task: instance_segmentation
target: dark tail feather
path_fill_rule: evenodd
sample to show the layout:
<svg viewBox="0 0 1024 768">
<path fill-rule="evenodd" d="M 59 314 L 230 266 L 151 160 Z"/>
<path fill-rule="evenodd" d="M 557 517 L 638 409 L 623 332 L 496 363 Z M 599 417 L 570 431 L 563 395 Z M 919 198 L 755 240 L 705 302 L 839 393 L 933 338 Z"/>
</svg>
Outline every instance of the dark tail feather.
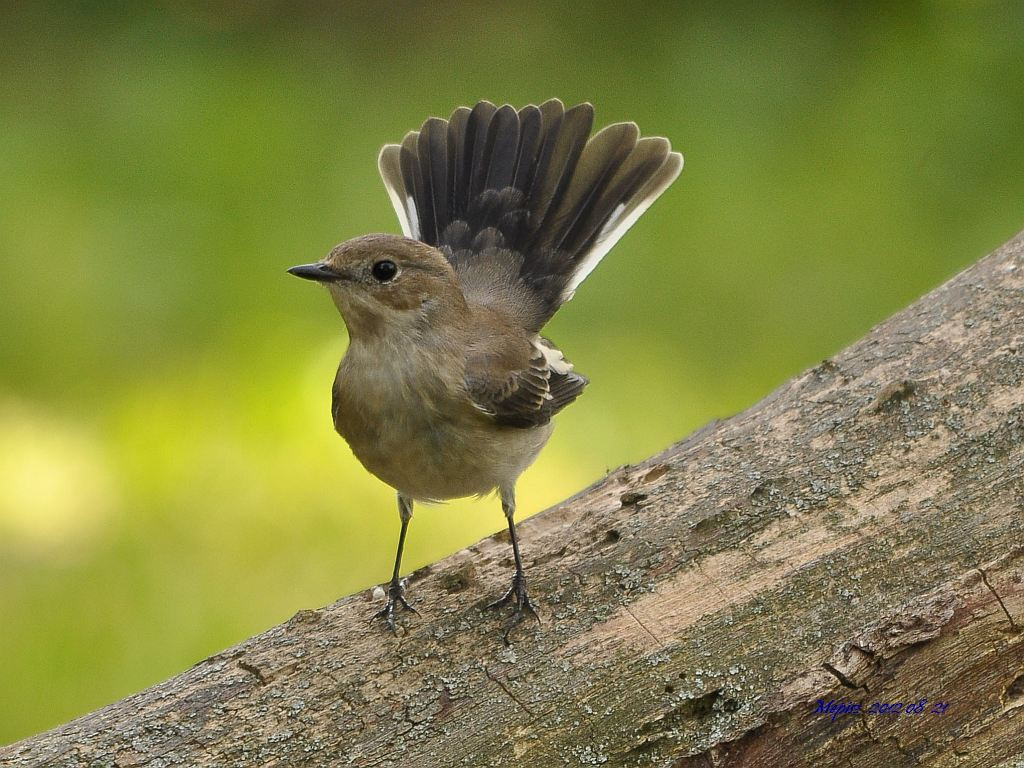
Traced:
<svg viewBox="0 0 1024 768">
<path fill-rule="evenodd" d="M 520 132 L 519 145 L 517 149 L 516 166 L 512 184 L 514 188 L 523 191 L 528 190 L 532 184 L 536 167 L 537 158 L 542 138 L 542 129 L 543 121 L 541 109 L 530 104 L 519 111 Z"/>
<path fill-rule="evenodd" d="M 570 185 L 560 197 L 560 202 L 556 210 L 549 212 L 535 240 L 538 247 L 558 250 L 562 250 L 573 227 L 582 216 L 592 211 L 591 204 L 603 190 L 606 183 L 635 147 L 639 134 L 637 126 L 632 123 L 621 123 L 604 128 L 587 143 L 576 167 Z"/>
<path fill-rule="evenodd" d="M 488 102 L 456 109 L 447 121 L 433 117 L 399 144 L 384 146 L 379 161 L 381 173 L 406 235 L 445 249 L 460 270 L 473 270 L 474 253 L 496 246 L 513 251 L 519 275 L 538 301 L 538 322 L 544 322 L 574 291 L 612 246 L 680 173 L 683 156 L 671 151 L 667 139 L 641 138 L 634 123 L 621 123 L 607 127 L 588 140 L 593 121 L 593 106 L 583 103 L 568 110 L 556 99 L 516 111 L 508 105 L 499 108 Z"/>
<path fill-rule="evenodd" d="M 466 142 L 461 153 L 466 164 L 465 178 L 469 181 L 464 189 L 459 189 L 461 210 L 466 211 L 474 200 L 483 192 L 489 159 L 487 155 L 488 135 L 492 119 L 497 109 L 494 105 L 488 102 L 480 102 L 472 109 L 466 129 Z"/>
<path fill-rule="evenodd" d="M 428 198 L 432 216 L 429 229 L 435 236 L 443 230 L 450 218 L 448 183 L 448 169 L 447 122 L 437 118 L 432 118 L 425 123 L 419 135 L 417 146 L 420 164 L 420 173 L 424 181 L 423 185 L 424 193 Z M 425 232 L 428 226 L 424 225 Z"/>
<path fill-rule="evenodd" d="M 469 108 L 461 107 L 454 111 L 448 121 L 447 149 L 448 165 L 448 219 L 449 223 L 457 218 L 458 212 L 464 210 L 465 202 L 462 195 L 463 190 L 468 192 L 467 167 L 463 153 L 469 124 L 469 119 L 472 112 Z M 407 237 L 416 237 L 406 232 Z M 402 179 L 397 179 L 396 183 L 401 183 Z"/>
<path fill-rule="evenodd" d="M 540 230 L 546 223 L 546 215 L 557 206 L 573 178 L 578 160 L 587 141 L 593 121 L 593 107 L 589 104 L 582 104 L 562 113 L 562 102 L 556 102 L 556 106 L 550 109 L 550 114 L 557 117 L 557 122 L 545 131 L 545 139 L 537 165 L 536 175 L 532 189 L 525 191 L 532 225 L 535 230 Z M 549 101 L 542 105 L 542 115 L 546 106 L 553 102 Z"/>
<path fill-rule="evenodd" d="M 570 298 L 575 290 L 613 246 L 679 175 L 683 166 L 683 155 L 670 151 L 670 143 L 665 139 L 657 137 L 640 139 L 631 153 L 607 183 L 595 201 L 580 219 L 576 228 L 567 233 L 568 242 L 563 242 L 562 248 L 582 255 L 566 287 L 565 301 Z"/>
<path fill-rule="evenodd" d="M 496 112 L 489 128 L 488 136 L 486 177 L 483 186 L 483 190 L 491 189 L 500 190 L 510 186 L 514 175 L 519 142 L 520 122 L 518 114 L 512 107 L 505 105 Z"/>
</svg>

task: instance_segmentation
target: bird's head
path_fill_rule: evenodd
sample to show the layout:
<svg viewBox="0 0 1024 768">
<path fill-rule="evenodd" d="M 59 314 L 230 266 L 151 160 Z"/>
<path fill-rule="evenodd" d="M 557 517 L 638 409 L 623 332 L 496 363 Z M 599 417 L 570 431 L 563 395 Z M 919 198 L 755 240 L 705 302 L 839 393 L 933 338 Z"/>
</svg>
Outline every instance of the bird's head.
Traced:
<svg viewBox="0 0 1024 768">
<path fill-rule="evenodd" d="M 447 311 L 457 311 L 466 305 L 454 271 L 440 250 L 418 241 L 395 235 L 375 234 L 352 239 L 337 246 L 320 262 L 292 267 L 287 271 L 296 276 L 322 283 L 327 287 L 352 336 L 375 335 L 412 328 Z"/>
</svg>

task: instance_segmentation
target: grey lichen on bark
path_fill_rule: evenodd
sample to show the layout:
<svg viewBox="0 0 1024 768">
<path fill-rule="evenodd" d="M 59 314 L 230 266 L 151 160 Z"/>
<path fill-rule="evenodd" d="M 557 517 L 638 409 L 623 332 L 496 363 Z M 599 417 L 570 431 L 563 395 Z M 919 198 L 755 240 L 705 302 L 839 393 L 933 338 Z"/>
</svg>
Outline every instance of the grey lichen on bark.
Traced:
<svg viewBox="0 0 1024 768">
<path fill-rule="evenodd" d="M 852 347 L 799 376 L 744 413 L 707 427 L 645 463 L 616 470 L 593 487 L 522 524 L 532 591 L 545 608 L 542 627 L 520 633 L 512 647 L 503 647 L 484 603 L 507 581 L 510 562 L 505 536 L 493 536 L 413 575 L 412 588 L 425 610 L 393 638 L 366 620 L 374 608 L 365 592 L 308 612 L 201 663 L 171 680 L 37 737 L 0 749 L 0 766 L 338 765 L 483 766 L 606 764 L 620 766 L 1011 765 L 1024 758 L 1024 279 L 1024 236 L 1018 238 L 875 329 Z"/>
</svg>

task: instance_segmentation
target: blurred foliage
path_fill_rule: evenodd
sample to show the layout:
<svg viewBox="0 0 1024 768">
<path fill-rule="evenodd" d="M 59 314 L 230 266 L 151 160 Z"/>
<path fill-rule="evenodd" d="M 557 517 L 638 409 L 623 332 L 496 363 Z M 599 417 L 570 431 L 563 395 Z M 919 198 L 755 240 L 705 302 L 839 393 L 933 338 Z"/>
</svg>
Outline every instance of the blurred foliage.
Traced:
<svg viewBox="0 0 1024 768">
<path fill-rule="evenodd" d="M 576 491 L 617 465 L 644 459 L 710 419 L 737 412 L 1012 236 L 1024 223 L 1024 16 L 1020 7 L 979 3 L 682 5 L 412 4 L 165 3 L 6 4 L 0 14 L 0 703 L 0 743 L 26 736 L 147 686 L 291 615 L 387 578 L 398 525 L 391 491 L 364 472 L 330 427 L 329 386 L 346 342 L 342 324 L 323 292 L 284 274 L 286 266 L 314 260 L 348 236 L 398 229 L 374 167 L 378 148 L 433 115 L 482 98 L 519 105 L 553 97 L 596 104 L 599 125 L 631 118 L 648 134 L 666 135 L 688 158 L 683 176 L 612 253 L 547 330 L 594 384 L 561 418 L 554 440 L 520 485 L 520 509 L 534 512 Z M 504 526 L 494 499 L 420 508 L 411 529 L 407 569 L 432 561 Z"/>
</svg>

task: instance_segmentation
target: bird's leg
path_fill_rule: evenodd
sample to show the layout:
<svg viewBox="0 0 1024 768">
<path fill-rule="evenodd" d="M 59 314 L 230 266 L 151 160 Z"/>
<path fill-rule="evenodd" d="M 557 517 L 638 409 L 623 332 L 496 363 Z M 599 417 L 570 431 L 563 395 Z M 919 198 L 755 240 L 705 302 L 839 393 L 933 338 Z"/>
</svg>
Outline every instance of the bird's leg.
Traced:
<svg viewBox="0 0 1024 768">
<path fill-rule="evenodd" d="M 396 631 L 394 615 L 398 606 L 418 614 L 417 610 L 405 599 L 405 587 L 400 575 L 401 563 L 406 535 L 409 522 L 412 516 L 413 506 L 413 500 L 398 492 L 398 504 L 401 521 L 401 527 L 392 578 L 387 588 L 387 601 L 385 607 L 375 614 L 375 618 L 383 618 L 390 629 Z"/>
<path fill-rule="evenodd" d="M 511 620 L 503 634 L 504 643 L 508 644 L 511 631 L 522 621 L 526 613 L 531 614 L 539 623 L 540 619 L 528 596 L 523 565 L 519 547 L 514 519 L 515 507 L 514 489 L 501 489 L 502 508 L 508 523 L 515 563 L 515 571 L 510 588 L 502 597 L 487 606 L 489 608 L 499 607 L 511 602 L 515 603 L 516 607 Z"/>
</svg>

